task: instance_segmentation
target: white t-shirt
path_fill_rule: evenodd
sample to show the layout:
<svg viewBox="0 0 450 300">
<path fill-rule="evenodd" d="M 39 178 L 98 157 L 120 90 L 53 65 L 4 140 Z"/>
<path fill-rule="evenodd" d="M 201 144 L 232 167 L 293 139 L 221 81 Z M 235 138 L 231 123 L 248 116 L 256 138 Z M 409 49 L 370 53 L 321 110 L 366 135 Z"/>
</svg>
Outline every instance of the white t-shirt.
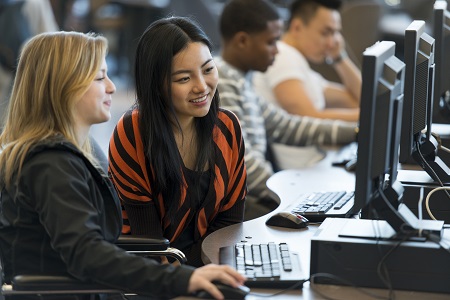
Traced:
<svg viewBox="0 0 450 300">
<path fill-rule="evenodd" d="M 273 92 L 274 87 L 284 81 L 292 79 L 297 79 L 305 83 L 304 86 L 309 97 L 317 109 L 320 110 L 324 109 L 326 105 L 324 94 L 324 90 L 328 82 L 321 74 L 311 69 L 310 65 L 303 55 L 295 48 L 281 41 L 277 41 L 277 45 L 279 52 L 275 57 L 275 61 L 268 69 L 265 73 L 255 72 L 253 79 L 253 82 L 255 90 L 259 95 L 279 106 Z"/>
</svg>

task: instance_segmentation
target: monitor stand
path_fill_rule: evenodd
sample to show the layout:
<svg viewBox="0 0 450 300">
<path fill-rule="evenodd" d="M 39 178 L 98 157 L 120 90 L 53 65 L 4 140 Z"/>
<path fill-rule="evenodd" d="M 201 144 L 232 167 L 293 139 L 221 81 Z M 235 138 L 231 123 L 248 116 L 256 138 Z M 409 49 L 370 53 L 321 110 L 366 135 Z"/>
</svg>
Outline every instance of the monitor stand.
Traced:
<svg viewBox="0 0 450 300">
<path fill-rule="evenodd" d="M 437 182 L 450 183 L 450 169 L 447 165 L 438 155 L 439 142 L 435 136 L 430 136 L 420 143 L 420 146 L 415 147 L 421 149 L 413 151 L 412 156 L 418 165 L 424 170 Z"/>
<path fill-rule="evenodd" d="M 347 224 L 342 229 L 339 234 L 340 237 L 356 238 L 377 240 L 392 241 L 401 241 L 405 240 L 404 235 L 397 235 L 391 226 L 384 220 L 366 220 L 370 222 L 358 222 L 358 227 L 352 227 L 353 224 Z M 443 221 L 423 220 L 416 220 L 413 225 L 417 229 L 421 228 L 426 231 L 431 232 L 434 236 L 435 240 L 440 240 L 443 232 Z M 406 239 L 409 241 L 416 241 L 423 242 L 427 241 L 427 237 L 419 235 L 415 235 Z M 399 206 L 399 210 L 406 208 L 403 214 L 407 214 L 409 210 L 405 205 Z"/>
</svg>

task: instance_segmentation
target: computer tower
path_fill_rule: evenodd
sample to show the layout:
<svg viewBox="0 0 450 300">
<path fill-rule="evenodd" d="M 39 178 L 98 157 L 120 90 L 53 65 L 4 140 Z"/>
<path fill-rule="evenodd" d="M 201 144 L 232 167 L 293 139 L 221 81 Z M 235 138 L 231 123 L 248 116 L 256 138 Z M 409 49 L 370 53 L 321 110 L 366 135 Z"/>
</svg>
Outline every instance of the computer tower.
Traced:
<svg viewBox="0 0 450 300">
<path fill-rule="evenodd" d="M 360 287 L 382 288 L 387 289 L 390 285 L 393 289 L 445 293 L 450 293 L 449 279 L 450 275 L 450 253 L 435 242 L 418 240 L 412 241 L 389 240 L 385 239 L 395 232 L 385 221 L 354 219 L 327 218 L 318 229 L 311 241 L 311 251 L 310 274 L 325 273 L 331 274 Z M 327 277 L 319 276 L 313 282 L 318 283 L 343 285 L 343 282 Z M 388 279 L 381 279 L 379 270 L 383 269 L 379 264 L 383 262 L 389 273 Z M 444 230 L 442 239 L 448 247 L 450 240 L 449 230 Z M 375 239 L 375 235 L 381 237 Z"/>
</svg>

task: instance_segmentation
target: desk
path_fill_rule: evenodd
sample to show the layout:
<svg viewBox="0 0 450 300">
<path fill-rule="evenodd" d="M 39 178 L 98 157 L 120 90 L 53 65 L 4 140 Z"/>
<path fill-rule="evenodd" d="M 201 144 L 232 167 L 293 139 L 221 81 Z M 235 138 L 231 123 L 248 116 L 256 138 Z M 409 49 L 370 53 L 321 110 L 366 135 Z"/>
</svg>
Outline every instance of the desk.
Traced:
<svg viewBox="0 0 450 300">
<path fill-rule="evenodd" d="M 347 190 L 354 190 L 354 173 L 350 173 L 339 167 L 332 167 L 331 163 L 336 151 L 328 151 L 327 156 L 315 166 L 299 170 L 286 170 L 276 173 L 268 180 L 267 185 L 280 199 L 280 205 L 276 210 L 265 216 L 221 229 L 208 236 L 203 243 L 202 248 L 203 262 L 208 263 L 219 263 L 219 247 L 229 246 L 241 241 L 256 242 L 289 242 L 291 251 L 299 253 L 302 267 L 309 275 L 310 240 L 319 226 L 311 225 L 305 229 L 288 229 L 266 226 L 265 221 L 270 215 L 283 210 L 300 194 L 314 191 Z M 343 286 L 325 285 L 316 285 L 316 289 L 325 295 L 333 299 L 375 299 L 360 293 L 355 289 Z M 272 297 L 269 299 L 302 299 L 306 300 L 321 299 L 326 299 L 314 290 L 309 282 L 304 284 L 303 289 Z M 404 291 L 395 291 L 396 299 L 449 299 L 450 295 Z M 377 289 L 363 289 L 387 298 L 388 294 L 387 290 Z M 280 290 L 252 289 L 254 293 L 269 295 Z M 255 295 L 249 295 L 246 299 L 258 299 L 262 298 Z"/>
</svg>

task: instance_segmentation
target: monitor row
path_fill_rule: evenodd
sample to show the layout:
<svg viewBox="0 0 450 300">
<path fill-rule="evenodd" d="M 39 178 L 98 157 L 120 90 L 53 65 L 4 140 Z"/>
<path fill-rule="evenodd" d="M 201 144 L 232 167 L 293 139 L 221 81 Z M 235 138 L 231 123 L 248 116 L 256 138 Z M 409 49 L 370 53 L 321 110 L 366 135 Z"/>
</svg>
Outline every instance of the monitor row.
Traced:
<svg viewBox="0 0 450 300">
<path fill-rule="evenodd" d="M 431 133 L 431 126 L 433 119 L 433 109 L 443 110 L 448 97 L 450 85 L 450 14 L 447 10 L 447 2 L 438 0 L 434 7 L 434 38 L 426 33 L 424 21 L 414 21 L 405 29 L 404 46 L 404 62 L 395 56 L 395 41 L 380 41 L 363 52 L 361 105 L 358 140 L 358 153 L 356 169 L 355 200 L 354 211 L 362 210 L 362 218 L 385 219 L 399 235 L 417 232 L 432 234 L 440 238 L 443 222 L 421 222 L 402 202 L 404 187 L 397 179 L 397 167 L 399 162 L 404 163 L 414 160 L 438 183 L 449 182 L 449 175 L 443 167 L 443 163 L 437 155 L 438 146 L 436 138 Z"/>
</svg>

